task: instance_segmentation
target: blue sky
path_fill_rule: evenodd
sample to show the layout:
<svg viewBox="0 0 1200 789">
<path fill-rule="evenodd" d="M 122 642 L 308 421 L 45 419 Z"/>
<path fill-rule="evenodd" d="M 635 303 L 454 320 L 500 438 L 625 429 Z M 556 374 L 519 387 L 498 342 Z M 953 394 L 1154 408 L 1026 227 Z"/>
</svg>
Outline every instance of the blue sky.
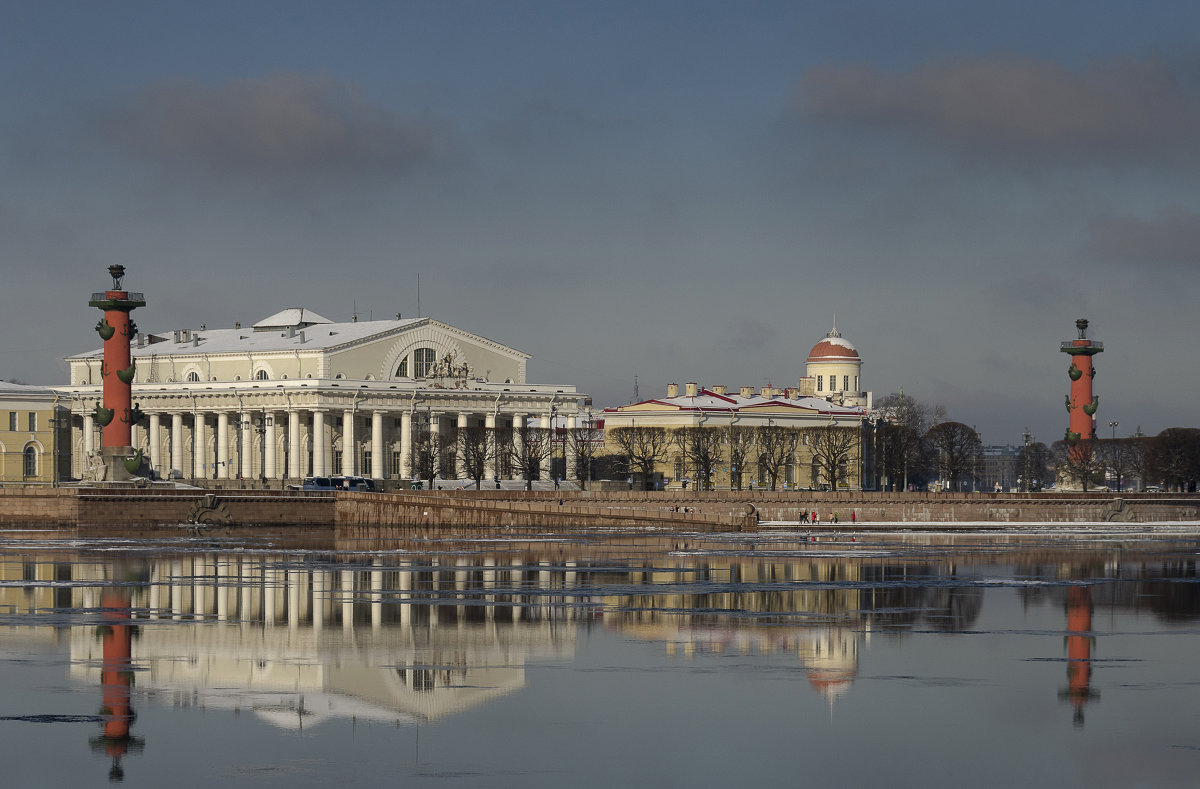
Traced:
<svg viewBox="0 0 1200 789">
<path fill-rule="evenodd" d="M 1196 7 L 1186 3 L 519 3 L 0 3 L 0 252 L 7 281 L 3 327 L 22 342 L 4 355 L 0 378 L 65 383 L 63 357 L 95 345 L 86 299 L 118 261 L 150 303 L 137 317 L 144 330 L 252 322 L 287 306 L 307 306 L 333 319 L 417 314 L 417 272 L 423 313 L 527 351 L 533 381 L 574 383 L 605 407 L 630 400 L 636 375 L 643 397 L 663 392 L 667 382 L 785 386 L 804 373 L 804 357 L 835 320 L 864 356 L 864 383 L 880 396 L 897 389 L 946 406 L 950 417 L 979 426 L 987 443 L 1015 441 L 1027 423 L 1040 440 L 1062 437 L 1067 360 L 1056 348 L 1086 316 L 1107 350 L 1097 361 L 1098 422 L 1120 421 L 1119 433 L 1198 423 L 1190 395 L 1200 381 L 1188 353 L 1196 338 L 1200 249 L 1200 51 Z"/>
</svg>

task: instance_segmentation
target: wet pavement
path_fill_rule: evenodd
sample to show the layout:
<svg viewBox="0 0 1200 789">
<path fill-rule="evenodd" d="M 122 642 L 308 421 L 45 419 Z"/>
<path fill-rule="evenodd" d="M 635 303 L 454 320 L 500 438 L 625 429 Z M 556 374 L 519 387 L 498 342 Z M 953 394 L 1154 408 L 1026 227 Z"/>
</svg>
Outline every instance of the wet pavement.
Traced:
<svg viewBox="0 0 1200 789">
<path fill-rule="evenodd" d="M 730 785 L 1192 787 L 1200 770 L 1200 588 L 1195 570 L 1200 538 L 1184 534 L 1026 529 L 1017 534 L 813 534 L 783 529 L 752 535 L 472 535 L 441 536 L 365 529 L 300 538 L 293 532 L 214 535 L 176 529 L 116 537 L 50 531 L 0 534 L 0 743 L 7 787 L 79 787 L 121 781 L 132 786 L 324 786 L 354 780 L 369 786 L 726 786 Z"/>
</svg>

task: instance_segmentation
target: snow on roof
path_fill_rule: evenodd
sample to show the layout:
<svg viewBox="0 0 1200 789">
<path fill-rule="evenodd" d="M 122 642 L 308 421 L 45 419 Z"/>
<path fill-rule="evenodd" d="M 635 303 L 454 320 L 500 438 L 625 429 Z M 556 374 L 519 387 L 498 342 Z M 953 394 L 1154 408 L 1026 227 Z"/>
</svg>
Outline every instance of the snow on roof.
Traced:
<svg viewBox="0 0 1200 789">
<path fill-rule="evenodd" d="M 289 333 L 286 329 L 278 331 L 238 328 L 192 330 L 188 339 L 172 331 L 151 334 L 147 343 L 143 346 L 131 345 L 130 351 L 135 359 L 153 356 L 235 353 L 289 350 L 322 350 L 375 337 L 427 320 L 421 318 L 333 323 L 321 318 L 323 322 Z M 68 357 L 74 359 L 103 356 L 102 348 Z M 307 311 L 306 319 L 319 316 Z"/>
<path fill-rule="evenodd" d="M 866 414 L 866 409 L 852 406 L 839 405 L 825 399 L 814 397 L 802 397 L 795 399 L 789 399 L 785 397 L 765 397 L 759 394 L 743 397 L 739 394 L 719 395 L 703 388 L 695 397 L 682 396 L 654 399 L 631 405 L 657 404 L 676 407 L 682 410 L 719 411 L 730 413 L 749 409 L 775 406 L 811 410 L 834 415 L 851 415 Z M 604 409 L 607 412 L 618 412 L 629 406 Z"/>
<path fill-rule="evenodd" d="M 300 327 L 317 324 L 329 324 L 333 322 L 306 308 L 288 308 L 261 320 L 253 324 L 252 328 L 258 331 L 291 327 Z"/>
<path fill-rule="evenodd" d="M 25 384 L 0 380 L 0 394 L 17 395 L 33 395 L 42 394 L 47 395 L 52 394 L 51 388 L 46 386 Z"/>
</svg>

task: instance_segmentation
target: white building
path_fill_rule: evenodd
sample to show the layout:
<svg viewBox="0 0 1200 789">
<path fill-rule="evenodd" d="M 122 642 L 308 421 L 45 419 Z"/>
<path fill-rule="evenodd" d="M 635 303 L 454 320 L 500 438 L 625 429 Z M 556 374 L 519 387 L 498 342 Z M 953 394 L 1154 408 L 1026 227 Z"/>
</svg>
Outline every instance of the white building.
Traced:
<svg viewBox="0 0 1200 789">
<path fill-rule="evenodd" d="M 154 470 L 165 476 L 173 472 L 184 478 L 295 480 L 306 475 L 357 474 L 381 479 L 405 479 L 413 477 L 413 441 L 418 430 L 442 431 L 449 426 L 503 428 L 535 419 L 548 429 L 552 412 L 573 420 L 581 395 L 570 385 L 529 384 L 525 379 L 528 354 L 429 318 L 333 322 L 305 308 L 281 311 L 248 327 L 183 329 L 137 336 L 131 349 L 136 371 L 132 386 L 133 401 L 146 418 L 133 429 L 134 441 Z M 67 358 L 72 381 L 60 390 L 71 396 L 73 475 L 84 478 L 99 448 L 99 431 L 91 413 L 101 398 L 102 351 L 98 349 Z"/>
</svg>

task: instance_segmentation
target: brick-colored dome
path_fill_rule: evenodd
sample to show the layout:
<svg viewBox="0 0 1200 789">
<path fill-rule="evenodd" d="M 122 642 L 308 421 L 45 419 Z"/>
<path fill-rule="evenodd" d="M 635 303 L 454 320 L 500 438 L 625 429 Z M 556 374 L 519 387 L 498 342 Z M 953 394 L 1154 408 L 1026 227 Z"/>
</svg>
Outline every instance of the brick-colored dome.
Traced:
<svg viewBox="0 0 1200 789">
<path fill-rule="evenodd" d="M 860 356 L 852 343 L 842 337 L 834 327 L 827 335 L 811 349 L 807 362 L 837 361 L 860 361 Z"/>
</svg>

